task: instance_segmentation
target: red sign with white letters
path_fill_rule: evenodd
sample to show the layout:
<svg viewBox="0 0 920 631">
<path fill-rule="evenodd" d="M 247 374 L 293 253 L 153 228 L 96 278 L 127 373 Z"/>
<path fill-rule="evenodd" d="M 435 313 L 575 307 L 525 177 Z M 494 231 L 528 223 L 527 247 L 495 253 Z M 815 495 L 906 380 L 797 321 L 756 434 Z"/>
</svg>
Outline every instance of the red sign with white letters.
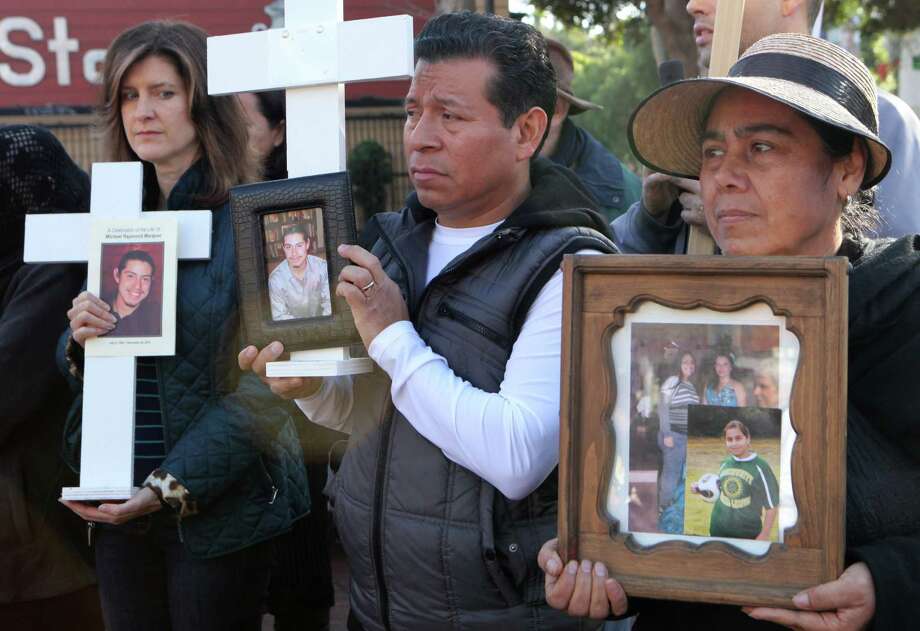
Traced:
<svg viewBox="0 0 920 631">
<path fill-rule="evenodd" d="M 78 3 L 55 0 L 0 0 L 0 111 L 49 112 L 60 113 L 96 105 L 99 99 L 99 75 L 106 48 L 120 32 L 143 21 L 154 19 L 174 19 L 192 22 L 214 36 L 271 28 L 275 19 L 283 14 L 283 0 L 153 0 L 82 0 Z M 414 15 L 416 34 L 434 12 L 435 0 L 345 0 L 344 12 L 347 20 L 402 14 Z M 352 100 L 373 97 L 390 100 L 403 98 L 408 86 L 405 80 L 351 85 L 346 88 L 346 98 Z"/>
</svg>

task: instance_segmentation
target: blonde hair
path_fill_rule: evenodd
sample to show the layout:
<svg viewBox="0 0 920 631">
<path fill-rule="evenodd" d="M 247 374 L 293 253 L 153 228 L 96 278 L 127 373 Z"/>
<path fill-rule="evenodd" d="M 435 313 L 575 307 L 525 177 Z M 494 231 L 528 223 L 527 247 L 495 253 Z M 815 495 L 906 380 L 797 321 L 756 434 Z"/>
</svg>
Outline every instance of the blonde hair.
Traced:
<svg viewBox="0 0 920 631">
<path fill-rule="evenodd" d="M 114 161 L 140 161 L 128 142 L 121 115 L 121 83 L 131 67 L 148 57 L 157 56 L 171 63 L 184 82 L 188 95 L 188 111 L 199 141 L 205 165 L 205 177 L 198 199 L 204 206 L 218 205 L 226 201 L 231 187 L 243 183 L 254 181 L 258 173 L 257 163 L 249 145 L 245 114 L 236 96 L 211 96 L 207 95 L 206 43 L 207 35 L 203 30 L 189 23 L 156 20 L 145 22 L 121 33 L 108 49 L 104 62 L 100 128 L 108 159 Z M 160 195 L 152 163 L 144 162 L 145 207 L 153 206 Z"/>
</svg>

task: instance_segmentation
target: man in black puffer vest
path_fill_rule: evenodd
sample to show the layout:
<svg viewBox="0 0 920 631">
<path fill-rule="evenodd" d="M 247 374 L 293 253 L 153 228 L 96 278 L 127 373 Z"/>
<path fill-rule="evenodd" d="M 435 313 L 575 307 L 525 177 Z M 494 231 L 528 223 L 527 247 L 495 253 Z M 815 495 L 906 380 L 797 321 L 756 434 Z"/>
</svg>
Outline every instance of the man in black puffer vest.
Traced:
<svg viewBox="0 0 920 631">
<path fill-rule="evenodd" d="M 406 101 L 405 152 L 415 190 L 402 212 L 378 214 L 367 226 L 361 246 L 342 246 L 339 251 L 353 262 L 341 274 L 336 292 L 348 301 L 368 352 L 382 370 L 356 378 L 266 380 L 279 395 L 295 399 L 309 420 L 351 433 L 350 445 L 332 486 L 338 530 L 349 559 L 351 574 L 349 628 L 376 631 L 394 629 L 580 629 L 598 625 L 565 617 L 547 607 L 536 556 L 540 546 L 556 529 L 562 279 L 559 265 L 566 252 L 615 252 L 607 226 L 574 173 L 534 157 L 545 137 L 555 100 L 554 77 L 542 35 L 525 24 L 492 16 L 461 12 L 431 19 L 416 42 L 417 68 Z M 240 354 L 241 367 L 264 375 L 264 361 L 274 359 L 281 349 L 277 342 L 258 353 L 252 346 Z"/>
</svg>

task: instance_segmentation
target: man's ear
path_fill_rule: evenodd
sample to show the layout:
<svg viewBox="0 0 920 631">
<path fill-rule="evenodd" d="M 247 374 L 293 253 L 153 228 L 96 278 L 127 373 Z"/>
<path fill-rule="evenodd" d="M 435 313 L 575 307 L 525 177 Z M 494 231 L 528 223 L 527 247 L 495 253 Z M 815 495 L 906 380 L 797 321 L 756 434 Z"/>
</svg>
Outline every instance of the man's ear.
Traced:
<svg viewBox="0 0 920 631">
<path fill-rule="evenodd" d="M 860 188 L 864 179 L 868 162 L 868 150 L 864 140 L 856 137 L 850 154 L 837 161 L 836 166 L 839 170 L 839 175 L 837 192 L 838 198 L 843 199 L 855 194 Z"/>
<path fill-rule="evenodd" d="M 797 11 L 802 11 L 807 23 L 808 0 L 781 0 L 780 6 L 781 14 L 785 19 L 792 15 Z M 812 25 L 808 24 L 809 29 Z"/>
<path fill-rule="evenodd" d="M 278 147 L 284 142 L 286 130 L 286 120 L 281 120 L 277 126 L 272 130 L 272 141 L 273 147 Z"/>
<path fill-rule="evenodd" d="M 542 108 L 534 106 L 518 117 L 514 124 L 515 139 L 517 146 L 516 156 L 518 160 L 528 160 L 535 154 L 543 139 L 549 123 L 548 116 Z"/>
<path fill-rule="evenodd" d="M 113 270 L 113 277 L 116 284 L 117 285 L 119 284 L 120 280 L 118 267 L 116 266 Z"/>
</svg>

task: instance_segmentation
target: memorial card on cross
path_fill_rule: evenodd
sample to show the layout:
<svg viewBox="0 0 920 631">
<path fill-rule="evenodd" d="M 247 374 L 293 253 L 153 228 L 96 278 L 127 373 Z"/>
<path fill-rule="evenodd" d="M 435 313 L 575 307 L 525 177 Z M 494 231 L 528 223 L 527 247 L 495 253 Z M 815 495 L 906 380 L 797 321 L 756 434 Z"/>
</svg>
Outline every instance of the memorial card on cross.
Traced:
<svg viewBox="0 0 920 631">
<path fill-rule="evenodd" d="M 208 92 L 213 95 L 286 89 L 286 134 L 288 175 L 292 178 L 344 171 L 346 166 L 344 87 L 346 83 L 411 78 L 414 66 L 412 17 L 405 15 L 343 22 L 343 0 L 312 0 L 308 2 L 290 0 L 285 3 L 284 28 L 208 38 Z M 269 362 L 266 373 L 271 377 L 349 374 L 369 371 L 373 363 L 366 358 L 351 359 L 347 347 L 291 352 L 291 362 Z"/>
<path fill-rule="evenodd" d="M 26 215 L 24 258 L 25 263 L 86 263 L 90 257 L 91 232 L 93 221 L 117 219 L 126 222 L 133 220 L 143 223 L 145 216 L 174 217 L 178 225 L 178 259 L 205 260 L 211 258 L 211 211 L 142 212 L 142 165 L 138 162 L 124 163 L 95 163 L 92 170 L 91 207 L 89 214 L 60 214 Z M 63 489 L 61 498 L 69 500 L 113 500 L 130 498 L 136 490 L 132 481 L 134 449 L 136 360 L 134 356 L 98 357 L 86 355 L 84 367 L 80 487 Z"/>
</svg>

